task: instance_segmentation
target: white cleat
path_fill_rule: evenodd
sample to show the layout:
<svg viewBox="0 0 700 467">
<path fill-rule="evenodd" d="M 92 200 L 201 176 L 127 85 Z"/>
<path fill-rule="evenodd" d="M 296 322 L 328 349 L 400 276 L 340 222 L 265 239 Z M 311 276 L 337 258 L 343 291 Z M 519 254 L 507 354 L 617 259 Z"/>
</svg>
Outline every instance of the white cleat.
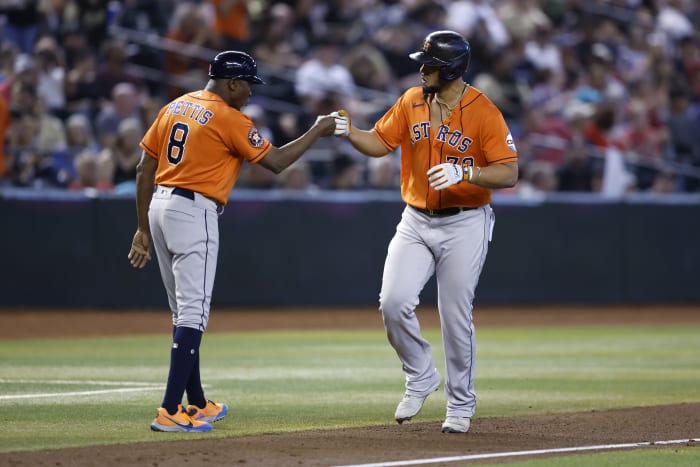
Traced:
<svg viewBox="0 0 700 467">
<path fill-rule="evenodd" d="M 425 401 L 430 394 L 438 389 L 440 385 L 440 380 L 438 379 L 436 386 L 427 394 L 424 396 L 414 396 L 405 394 L 395 410 L 395 420 L 400 424 L 405 421 L 409 421 L 419 413 Z"/>
<path fill-rule="evenodd" d="M 442 425 L 442 433 L 468 433 L 470 426 L 470 417 L 447 417 Z"/>
</svg>

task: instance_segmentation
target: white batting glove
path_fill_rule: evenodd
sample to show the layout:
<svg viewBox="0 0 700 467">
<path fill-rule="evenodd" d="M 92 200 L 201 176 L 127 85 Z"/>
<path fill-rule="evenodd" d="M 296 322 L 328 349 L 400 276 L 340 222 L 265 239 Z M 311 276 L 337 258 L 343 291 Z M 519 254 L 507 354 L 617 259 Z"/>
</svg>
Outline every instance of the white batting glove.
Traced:
<svg viewBox="0 0 700 467">
<path fill-rule="evenodd" d="M 451 163 L 443 163 L 432 167 L 428 170 L 427 174 L 429 178 L 430 185 L 437 190 L 441 190 L 453 185 L 460 183 L 463 179 L 464 175 L 464 170 L 462 166 Z"/>
<path fill-rule="evenodd" d="M 329 114 L 335 118 L 335 125 L 334 136 L 348 136 L 350 132 L 351 126 L 350 118 L 348 113 L 344 110 L 340 110 Z"/>
</svg>

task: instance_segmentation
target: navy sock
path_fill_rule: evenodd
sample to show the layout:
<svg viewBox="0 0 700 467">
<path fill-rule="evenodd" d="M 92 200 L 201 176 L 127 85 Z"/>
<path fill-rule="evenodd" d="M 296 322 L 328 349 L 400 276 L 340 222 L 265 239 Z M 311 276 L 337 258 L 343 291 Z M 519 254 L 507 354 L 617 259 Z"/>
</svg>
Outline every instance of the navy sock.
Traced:
<svg viewBox="0 0 700 467">
<path fill-rule="evenodd" d="M 199 353 L 198 351 L 195 363 L 190 374 L 190 377 L 187 383 L 186 391 L 188 402 L 201 408 L 205 407 L 207 402 L 203 390 L 200 377 Z"/>
<path fill-rule="evenodd" d="M 182 403 L 182 399 L 195 364 L 199 359 L 198 355 L 202 336 L 202 332 L 191 328 L 183 327 L 178 327 L 174 329 L 173 338 L 173 342 L 171 350 L 170 367 L 165 393 L 162 405 L 170 414 L 174 414 L 177 410 L 178 405 Z"/>
</svg>

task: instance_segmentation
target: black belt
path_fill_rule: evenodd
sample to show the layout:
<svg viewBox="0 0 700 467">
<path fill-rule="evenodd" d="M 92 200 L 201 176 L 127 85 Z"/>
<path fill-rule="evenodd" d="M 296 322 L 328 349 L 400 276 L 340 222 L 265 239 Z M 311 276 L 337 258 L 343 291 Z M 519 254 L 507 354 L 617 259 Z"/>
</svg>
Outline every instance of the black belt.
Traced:
<svg viewBox="0 0 700 467">
<path fill-rule="evenodd" d="M 413 207 L 418 211 L 430 217 L 446 217 L 455 215 L 461 212 L 466 211 L 477 209 L 476 207 L 453 207 L 441 209 L 434 209 L 432 210 Z"/>
<path fill-rule="evenodd" d="M 178 195 L 189 199 L 194 201 L 195 197 L 195 195 L 193 191 L 186 189 L 178 187 L 176 187 L 172 190 L 172 194 Z"/>
</svg>

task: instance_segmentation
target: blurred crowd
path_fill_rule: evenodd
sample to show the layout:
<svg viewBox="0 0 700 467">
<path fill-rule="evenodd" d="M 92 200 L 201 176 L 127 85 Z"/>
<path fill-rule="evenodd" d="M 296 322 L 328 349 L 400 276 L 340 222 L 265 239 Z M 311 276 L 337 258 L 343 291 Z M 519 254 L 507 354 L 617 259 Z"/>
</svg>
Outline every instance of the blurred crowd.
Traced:
<svg viewBox="0 0 700 467">
<path fill-rule="evenodd" d="M 264 136 L 279 147 L 307 130 L 317 115 L 347 108 L 356 126 L 367 130 L 406 88 L 420 84 L 417 65 L 407 55 L 421 48 L 424 37 L 434 30 L 449 29 L 462 33 L 472 44 L 471 63 L 465 78 L 499 106 L 511 129 L 519 151 L 521 178 L 513 193 L 532 198 L 554 191 L 630 193 L 700 192 L 700 2 L 689 0 L 319 0 L 279 1 L 206 0 L 194 1 L 156 0 L 1 0 L 0 13 L 0 186 L 127 192 L 134 190 L 135 168 L 141 153 L 138 142 L 163 104 L 185 92 L 204 88 L 208 61 L 218 51 L 228 49 L 246 50 L 256 58 L 266 85 L 256 86 L 250 104 L 244 109 Z M 343 138 L 324 138 L 288 170 L 276 175 L 254 165 L 246 165 L 237 186 L 262 189 L 321 190 L 395 190 L 398 186 L 398 153 L 376 160 L 359 155 Z"/>
</svg>

